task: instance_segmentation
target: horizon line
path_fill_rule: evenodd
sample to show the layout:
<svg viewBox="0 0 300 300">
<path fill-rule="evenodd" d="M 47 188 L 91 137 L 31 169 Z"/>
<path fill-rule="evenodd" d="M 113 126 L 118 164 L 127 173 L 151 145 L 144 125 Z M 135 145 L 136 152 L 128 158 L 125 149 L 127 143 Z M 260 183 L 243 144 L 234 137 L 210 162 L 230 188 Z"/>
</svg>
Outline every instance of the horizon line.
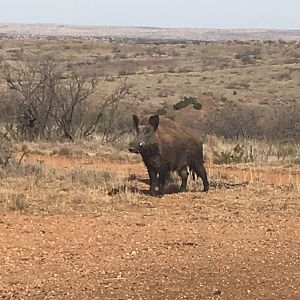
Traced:
<svg viewBox="0 0 300 300">
<path fill-rule="evenodd" d="M 259 30 L 268 31 L 272 30 L 283 31 L 300 31 L 300 28 L 289 28 L 263 27 L 228 27 L 224 28 L 216 27 L 194 27 L 190 26 L 182 27 L 166 27 L 156 26 L 134 25 L 110 25 L 88 24 L 63 23 L 41 22 L 20 22 L 14 21 L 4 22 L 0 21 L 0 25 L 7 25 L 11 24 L 18 25 L 25 25 L 32 26 L 30 25 L 51 26 L 65 26 L 72 27 L 76 26 L 83 27 L 102 27 L 125 28 L 141 28 L 146 29 L 165 30 L 188 29 L 195 30 L 193 29 L 206 30 L 242 30 L 240 31 L 249 30 Z"/>
</svg>

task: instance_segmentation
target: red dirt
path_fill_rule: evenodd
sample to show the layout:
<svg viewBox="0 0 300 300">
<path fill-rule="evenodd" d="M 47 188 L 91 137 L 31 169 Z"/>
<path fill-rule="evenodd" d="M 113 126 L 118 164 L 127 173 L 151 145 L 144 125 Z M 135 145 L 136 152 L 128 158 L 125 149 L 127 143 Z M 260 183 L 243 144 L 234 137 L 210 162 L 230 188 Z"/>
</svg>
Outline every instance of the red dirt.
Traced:
<svg viewBox="0 0 300 300">
<path fill-rule="evenodd" d="M 114 172 L 123 171 L 133 170 L 139 171 L 136 173 L 140 173 L 142 168 L 144 169 L 142 164 L 138 162 L 131 162 L 125 161 L 127 162 L 112 160 L 105 159 L 87 158 L 75 158 L 63 156 L 55 156 L 41 155 L 31 154 L 26 157 L 25 161 L 31 163 L 39 161 L 44 163 L 48 166 L 58 168 L 63 168 L 67 169 L 82 166 L 84 165 L 86 168 L 90 168 L 102 170 L 113 170 Z"/>
<path fill-rule="evenodd" d="M 300 170 L 292 170 L 281 168 L 273 169 L 275 168 L 262 168 L 250 166 L 245 167 L 235 166 L 226 166 L 210 165 L 206 167 L 210 176 L 224 175 L 235 178 L 237 180 L 251 182 L 264 182 L 275 185 L 288 185 L 293 184 L 300 185 Z M 111 160 L 102 160 L 94 158 L 84 158 L 78 159 L 62 156 L 32 155 L 32 154 L 27 157 L 27 161 L 32 162 L 37 161 L 41 161 L 52 167 L 61 168 L 71 168 L 83 165 L 86 167 L 95 168 L 102 170 L 112 170 L 116 172 L 125 171 L 135 173 L 139 175 L 147 175 L 146 169 L 141 162 L 123 162 Z"/>
<path fill-rule="evenodd" d="M 162 200 L 152 215 L 144 215 L 136 211 L 125 213 L 106 215 L 98 218 L 74 216 L 27 216 L 3 213 L 0 218 L 0 268 L 0 298 L 5 299 L 296 299 L 300 298 L 299 217 L 241 215 L 240 216 L 219 210 L 217 220 L 207 220 L 195 217 L 190 199 Z"/>
<path fill-rule="evenodd" d="M 129 206 L 127 211 L 104 213 L 100 217 L 73 215 L 34 216 L 18 214 L 0 210 L 0 299 L 271 299 L 300 299 L 300 212 L 286 210 L 262 213 L 254 210 L 230 209 L 218 204 L 220 199 L 229 202 L 242 196 L 249 200 L 256 195 L 247 192 L 223 192 L 174 194 L 159 198 L 145 196 L 142 206 Z M 42 157 L 46 164 L 68 168 L 77 163 L 82 164 L 87 163 L 93 167 L 123 170 L 144 174 L 145 170 L 140 163 L 103 162 L 95 160 L 75 160 L 59 157 Z M 210 172 L 237 176 L 240 180 L 246 178 L 249 171 L 233 167 L 224 168 L 212 166 Z M 265 171 L 254 171 L 272 184 L 278 175 L 271 170 Z M 280 176 L 285 178 L 278 184 L 290 182 L 290 173 L 282 170 Z M 299 176 L 298 172 L 291 176 Z M 268 195 L 261 195 L 267 199 Z"/>
</svg>

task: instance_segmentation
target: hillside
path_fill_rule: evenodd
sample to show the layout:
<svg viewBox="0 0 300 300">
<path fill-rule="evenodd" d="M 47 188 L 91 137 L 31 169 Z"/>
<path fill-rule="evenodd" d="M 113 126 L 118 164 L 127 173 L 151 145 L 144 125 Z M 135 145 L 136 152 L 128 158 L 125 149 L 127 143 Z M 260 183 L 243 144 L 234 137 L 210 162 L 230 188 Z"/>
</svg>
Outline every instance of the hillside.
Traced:
<svg viewBox="0 0 300 300">
<path fill-rule="evenodd" d="M 263 136 L 272 136 L 299 139 L 298 128 L 299 110 L 300 42 L 267 41 L 188 42 L 140 42 L 108 41 L 58 37 L 5 38 L 0 41 L 0 59 L 5 64 L 34 66 L 40 61 L 54 60 L 64 74 L 74 70 L 88 77 L 96 75 L 99 81 L 98 88 L 89 101 L 97 106 L 125 80 L 130 87 L 130 95 L 126 100 L 129 104 L 121 115 L 128 121 L 132 113 L 155 112 L 165 113 L 186 125 L 206 133 L 212 132 L 223 135 L 237 135 L 243 132 L 252 137 Z M 173 106 L 185 97 L 197 97 L 203 106 L 203 110 L 196 110 L 190 107 L 180 110 L 174 110 Z M 4 94 L 3 99 L 10 97 Z M 239 118 L 231 118 L 235 114 Z"/>
</svg>

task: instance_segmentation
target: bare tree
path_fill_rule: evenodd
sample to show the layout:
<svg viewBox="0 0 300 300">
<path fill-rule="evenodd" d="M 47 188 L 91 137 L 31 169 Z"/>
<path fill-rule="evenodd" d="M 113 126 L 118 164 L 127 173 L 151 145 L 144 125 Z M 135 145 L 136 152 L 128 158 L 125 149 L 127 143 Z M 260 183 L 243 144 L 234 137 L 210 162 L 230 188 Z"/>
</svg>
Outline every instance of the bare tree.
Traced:
<svg viewBox="0 0 300 300">
<path fill-rule="evenodd" d="M 295 100 L 280 107 L 274 109 L 273 126 L 271 130 L 270 134 L 273 139 L 283 139 L 289 141 L 293 140 L 299 142 L 300 140 L 300 104 Z"/>
<path fill-rule="evenodd" d="M 213 133 L 219 135 L 226 137 L 224 138 L 254 137 L 261 133 L 258 121 L 261 118 L 254 111 L 246 107 L 240 107 L 233 105 L 228 105 L 218 110 L 213 111 L 208 114 L 204 121 L 205 132 L 209 133 Z"/>
<path fill-rule="evenodd" d="M 103 139 L 107 142 L 111 142 L 115 140 L 120 136 L 128 131 L 127 127 L 118 126 L 117 122 L 116 121 L 121 119 L 120 116 L 116 115 L 118 108 L 120 107 L 121 101 L 127 94 L 128 96 L 129 89 L 126 81 L 110 95 L 102 105 L 102 110 L 106 107 L 108 107 L 107 113 L 106 116 L 106 122 L 102 125 L 104 125 L 102 129 L 103 131 Z"/>
<path fill-rule="evenodd" d="M 85 78 L 81 76 L 74 71 L 66 81 L 67 82 L 62 81 L 56 82 L 56 84 L 50 86 L 50 91 L 54 98 L 54 104 L 53 115 L 54 121 L 56 125 L 58 135 L 61 135 L 73 141 L 75 136 L 76 136 L 82 122 L 84 122 L 83 118 L 86 117 L 81 114 L 80 113 L 82 105 L 85 104 L 88 97 L 94 93 L 97 85 L 97 77 Z"/>
<path fill-rule="evenodd" d="M 117 111 L 125 107 L 121 105 L 124 98 L 128 95 L 129 87 L 125 81 L 109 96 L 102 102 L 95 104 L 89 101 L 91 95 L 94 94 L 99 80 L 95 76 L 89 77 L 83 76 L 75 71 L 65 74 L 61 72 L 53 61 L 48 60 L 41 63 L 15 67 L 9 64 L 1 64 L 2 76 L 8 87 L 5 97 L 8 100 L 1 103 L 2 112 L 6 111 L 10 117 L 0 116 L 9 130 L 14 131 L 19 138 L 33 140 L 33 139 L 56 138 L 62 137 L 67 138 L 72 141 L 76 138 L 83 138 L 95 133 L 103 133 L 103 140 L 109 142 L 119 137 L 125 131 L 124 126 L 116 126 L 119 115 Z"/>
<path fill-rule="evenodd" d="M 129 128 L 123 124 L 120 124 L 120 126 L 116 126 L 116 123 L 122 121 L 122 115 L 120 111 L 124 110 L 123 101 L 129 92 L 129 87 L 125 80 L 117 89 L 95 108 L 93 113 L 91 115 L 86 109 L 80 113 L 83 115 L 89 115 L 88 120 L 90 121 L 80 122 L 80 131 L 79 136 L 82 138 L 89 136 L 94 133 L 99 133 L 103 134 L 103 141 L 110 142 L 114 141 L 123 134 L 128 132 Z M 120 127 L 122 130 L 120 131 Z"/>
<path fill-rule="evenodd" d="M 37 138 L 45 138 L 50 128 L 47 128 L 51 123 L 50 119 L 52 118 L 51 114 L 53 107 L 54 101 L 50 88 L 52 85 L 56 85 L 58 78 L 57 74 L 54 71 L 54 66 L 52 62 L 46 62 L 37 66 L 32 65 L 17 68 L 7 64 L 2 65 L 2 74 L 11 92 L 11 97 L 9 97 L 10 103 L 6 105 L 15 106 L 10 109 L 14 112 L 14 121 L 16 124 L 18 133 L 24 138 L 30 139 Z"/>
</svg>

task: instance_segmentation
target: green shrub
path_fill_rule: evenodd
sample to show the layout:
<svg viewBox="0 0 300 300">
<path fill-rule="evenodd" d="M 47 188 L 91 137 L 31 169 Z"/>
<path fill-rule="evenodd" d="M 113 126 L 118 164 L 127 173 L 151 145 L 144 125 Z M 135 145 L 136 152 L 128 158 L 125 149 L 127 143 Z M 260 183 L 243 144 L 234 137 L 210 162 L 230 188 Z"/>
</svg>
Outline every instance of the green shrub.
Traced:
<svg viewBox="0 0 300 300">
<path fill-rule="evenodd" d="M 173 109 L 176 110 L 180 110 L 190 105 L 192 105 L 195 109 L 200 110 L 202 109 L 202 105 L 198 100 L 197 98 L 192 96 L 188 97 L 184 96 L 182 100 L 173 105 Z"/>
</svg>

